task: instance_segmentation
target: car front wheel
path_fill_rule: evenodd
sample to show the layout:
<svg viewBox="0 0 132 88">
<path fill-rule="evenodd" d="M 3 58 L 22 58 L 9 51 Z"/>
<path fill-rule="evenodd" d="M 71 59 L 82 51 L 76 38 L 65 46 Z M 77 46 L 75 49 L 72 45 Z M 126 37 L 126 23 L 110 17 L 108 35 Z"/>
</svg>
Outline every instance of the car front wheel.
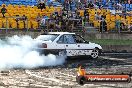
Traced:
<svg viewBox="0 0 132 88">
<path fill-rule="evenodd" d="M 99 49 L 96 48 L 92 50 L 91 57 L 94 59 L 98 58 L 99 54 Z"/>
</svg>

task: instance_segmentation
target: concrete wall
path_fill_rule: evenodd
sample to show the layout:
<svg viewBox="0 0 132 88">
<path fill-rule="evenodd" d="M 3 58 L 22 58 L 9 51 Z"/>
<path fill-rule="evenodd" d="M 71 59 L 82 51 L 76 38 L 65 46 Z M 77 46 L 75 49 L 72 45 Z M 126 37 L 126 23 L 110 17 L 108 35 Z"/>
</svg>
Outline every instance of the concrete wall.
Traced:
<svg viewBox="0 0 132 88">
<path fill-rule="evenodd" d="M 96 33 L 85 33 L 85 38 L 92 39 L 119 39 L 128 40 L 132 40 L 132 34 L 126 34 L 120 33 L 122 34 L 114 33 L 101 33 L 103 34 L 99 33 L 94 34 Z"/>
<path fill-rule="evenodd" d="M 104 34 L 96 33 L 97 34 L 93 33 L 84 33 L 86 34 L 78 33 L 81 34 L 83 36 L 84 36 L 85 39 L 121 39 L 126 40 L 127 39 L 132 40 L 132 34 L 120 34 L 114 33 L 116 34 L 112 33 L 113 34 L 103 33 Z M 0 31 L 0 37 L 10 36 L 17 35 L 29 35 L 33 37 L 34 38 L 41 34 L 42 33 L 44 32 L 36 31 L 37 32 L 31 31 L 26 32 L 28 31 L 22 31 L 18 30 L 20 31 L 7 31 L 9 32 L 4 31 Z M 123 51 L 132 52 L 132 46 L 131 45 L 127 46 L 129 45 L 105 45 L 103 46 L 102 46 L 104 51 L 116 51 L 120 52 Z"/>
<path fill-rule="evenodd" d="M 119 39 L 128 40 L 132 40 L 132 34 L 128 34 L 120 33 L 122 34 L 114 33 L 77 33 L 80 34 L 83 36 L 84 36 L 85 39 Z M 35 37 L 42 33 L 44 32 L 36 31 L 26 31 L 16 30 L 18 31 L 14 30 L 16 31 L 11 30 L 6 32 L 5 29 L 4 31 L 0 31 L 0 36 L 5 36 L 20 35 L 29 35 L 33 37 Z"/>
<path fill-rule="evenodd" d="M 10 30 L 10 31 L 5 32 L 7 31 L 1 31 L 0 33 L 0 37 L 10 36 L 17 35 L 21 36 L 22 35 L 28 35 L 32 37 L 32 38 L 36 37 L 42 33 L 43 32 L 37 31 L 23 31 L 19 30 L 15 31 L 14 30 Z"/>
<path fill-rule="evenodd" d="M 102 48 L 103 48 L 103 52 L 132 52 L 132 45 L 103 45 Z"/>
</svg>

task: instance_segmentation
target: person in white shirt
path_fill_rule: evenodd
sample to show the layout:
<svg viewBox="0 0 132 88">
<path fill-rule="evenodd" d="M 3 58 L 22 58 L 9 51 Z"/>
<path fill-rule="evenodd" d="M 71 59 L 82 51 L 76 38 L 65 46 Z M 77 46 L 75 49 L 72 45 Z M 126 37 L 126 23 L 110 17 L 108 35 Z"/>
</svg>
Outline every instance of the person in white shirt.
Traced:
<svg viewBox="0 0 132 88">
<path fill-rule="evenodd" d="M 128 28 L 130 31 L 131 33 L 132 31 L 132 23 L 130 23 L 130 26 L 129 24 Z"/>
<path fill-rule="evenodd" d="M 98 11 L 95 15 L 95 20 L 101 20 L 102 17 L 101 16 Z"/>
</svg>

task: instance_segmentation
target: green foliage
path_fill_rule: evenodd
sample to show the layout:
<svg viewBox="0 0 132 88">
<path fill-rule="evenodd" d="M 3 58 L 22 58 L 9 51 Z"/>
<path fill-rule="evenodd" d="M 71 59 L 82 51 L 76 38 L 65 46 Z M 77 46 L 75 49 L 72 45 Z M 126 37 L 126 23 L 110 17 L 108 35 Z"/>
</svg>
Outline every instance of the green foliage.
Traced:
<svg viewBox="0 0 132 88">
<path fill-rule="evenodd" d="M 90 40 L 88 41 L 92 42 L 102 45 L 132 45 L 132 40 L 120 40 L 114 39 L 116 40 L 110 39 L 96 39 L 94 40 Z"/>
</svg>

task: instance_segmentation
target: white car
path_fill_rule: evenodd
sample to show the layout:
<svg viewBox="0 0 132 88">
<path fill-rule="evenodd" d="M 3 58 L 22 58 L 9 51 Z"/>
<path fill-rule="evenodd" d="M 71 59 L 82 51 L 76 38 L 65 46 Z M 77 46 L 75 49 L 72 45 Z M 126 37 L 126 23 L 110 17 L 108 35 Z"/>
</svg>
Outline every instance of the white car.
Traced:
<svg viewBox="0 0 132 88">
<path fill-rule="evenodd" d="M 86 41 L 80 36 L 75 34 L 76 33 L 62 32 L 48 32 L 50 33 L 46 33 L 41 35 L 36 38 L 36 40 L 40 41 L 41 43 L 41 45 L 39 45 L 39 51 L 40 49 L 42 53 L 46 55 L 49 54 L 53 54 L 62 56 L 65 55 L 68 57 L 85 56 L 91 56 L 93 58 L 98 58 L 99 55 L 102 50 L 102 47 L 100 45 Z"/>
</svg>

